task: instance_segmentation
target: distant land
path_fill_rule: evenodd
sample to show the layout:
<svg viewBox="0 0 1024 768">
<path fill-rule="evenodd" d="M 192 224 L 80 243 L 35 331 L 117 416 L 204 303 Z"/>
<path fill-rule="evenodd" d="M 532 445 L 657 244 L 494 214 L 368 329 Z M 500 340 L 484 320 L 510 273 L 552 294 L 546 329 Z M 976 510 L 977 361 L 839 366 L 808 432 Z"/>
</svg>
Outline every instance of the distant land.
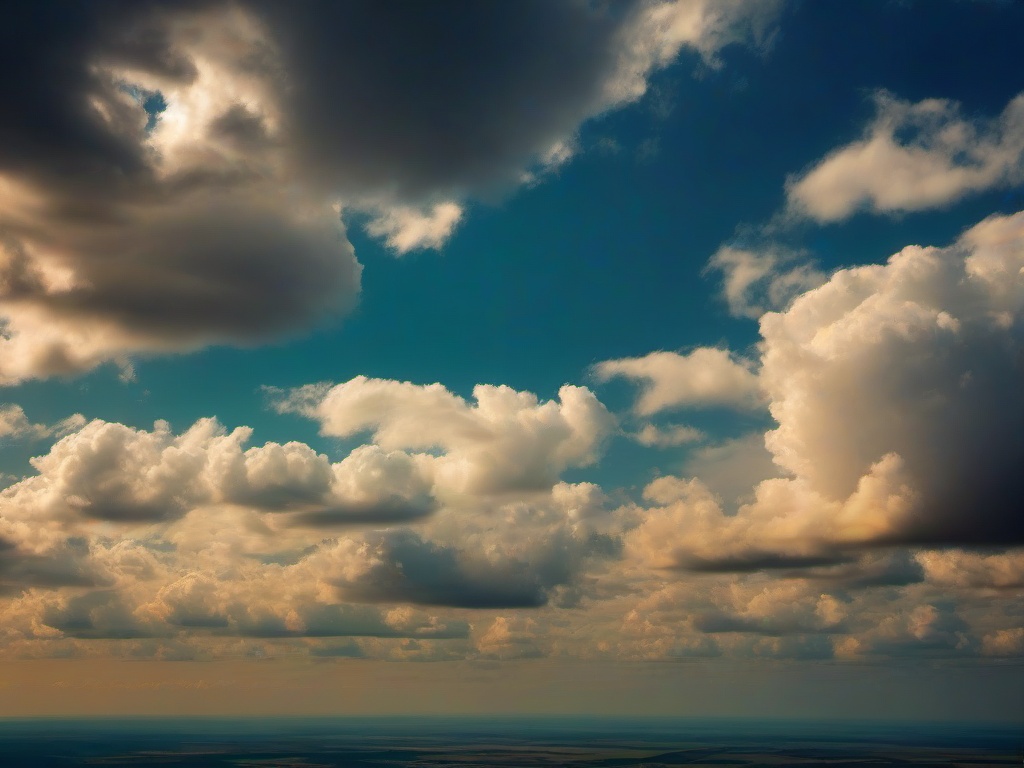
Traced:
<svg viewBox="0 0 1024 768">
<path fill-rule="evenodd" d="M 554 717 L 544 718 L 490 718 L 393 717 L 389 718 L 161 719 L 0 719 L 0 751 L 4 766 L 46 768 L 73 766 L 158 766 L 246 768 L 285 766 L 289 768 L 454 767 L 467 768 L 557 766 L 587 768 L 681 766 L 976 766 L 1020 765 L 1024 728 L 946 723 L 791 722 L 742 720 L 692 720 Z"/>
</svg>

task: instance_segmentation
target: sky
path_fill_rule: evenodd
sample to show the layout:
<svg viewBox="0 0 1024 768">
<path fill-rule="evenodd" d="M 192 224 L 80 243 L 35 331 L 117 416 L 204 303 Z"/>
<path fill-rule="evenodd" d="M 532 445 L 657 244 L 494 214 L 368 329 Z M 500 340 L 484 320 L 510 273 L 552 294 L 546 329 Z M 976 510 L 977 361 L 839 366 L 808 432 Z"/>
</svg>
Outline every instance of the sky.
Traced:
<svg viewBox="0 0 1024 768">
<path fill-rule="evenodd" d="M 0 714 L 554 713 L 1024 720 L 1024 73 L 1020 51 L 1024 4 L 990 1 L 635 0 L 494 3 L 223 0 L 8 2 L 0 4 L 0 661 Z"/>
</svg>

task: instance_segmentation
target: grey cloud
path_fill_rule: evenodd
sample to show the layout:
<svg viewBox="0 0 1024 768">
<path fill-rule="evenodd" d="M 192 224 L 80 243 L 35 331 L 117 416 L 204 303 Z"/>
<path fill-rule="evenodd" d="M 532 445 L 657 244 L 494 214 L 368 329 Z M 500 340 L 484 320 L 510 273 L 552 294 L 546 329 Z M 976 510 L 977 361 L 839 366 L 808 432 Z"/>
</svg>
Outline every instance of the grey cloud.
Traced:
<svg viewBox="0 0 1024 768">
<path fill-rule="evenodd" d="M 80 539 L 69 539 L 61 546 L 56 547 L 44 556 L 19 550 L 15 545 L 0 538 L 0 595 L 17 594 L 28 588 L 37 587 L 52 589 L 63 587 L 95 587 L 106 583 L 106 578 L 88 563 L 88 545 Z"/>
<path fill-rule="evenodd" d="M 366 655 L 360 645 L 353 641 L 341 643 L 322 643 L 311 646 L 309 650 L 311 656 L 319 658 L 361 658 Z"/>
<path fill-rule="evenodd" d="M 786 572 L 783 576 L 795 578 L 804 578 L 832 584 L 835 588 L 847 590 L 856 590 L 880 587 L 900 587 L 923 582 L 926 574 L 920 563 L 907 550 L 889 553 L 871 553 L 860 557 L 853 561 L 840 562 L 830 567 L 812 568 L 806 570 Z"/>
<path fill-rule="evenodd" d="M 768 570 L 782 570 L 796 568 L 811 568 L 825 566 L 843 565 L 851 562 L 851 556 L 840 554 L 795 555 L 768 551 L 746 550 L 739 553 L 718 558 L 704 558 L 692 555 L 685 555 L 679 558 L 677 569 L 700 573 L 749 573 Z"/>
<path fill-rule="evenodd" d="M 0 250 L 6 336 L 0 356 L 0 382 L 76 373 L 132 354 L 186 351 L 213 343 L 252 344 L 307 328 L 351 309 L 359 290 L 360 269 L 338 219 L 342 207 L 371 213 L 369 228 L 399 251 L 440 245 L 458 222 L 467 198 L 493 198 L 570 156 L 573 136 L 582 121 L 642 96 L 649 72 L 667 65 L 686 44 L 710 61 L 721 46 L 762 33 L 778 4 L 737 1 L 708 8 L 703 4 L 558 2 L 458 3 L 225 0 L 75 0 L 55 6 L 25 1 L 7 4 L 0 42 Z"/>
<path fill-rule="evenodd" d="M 452 547 L 424 540 L 413 531 L 390 531 L 371 538 L 375 558 L 371 566 L 359 579 L 335 582 L 340 594 L 347 600 L 377 603 L 405 603 L 473 608 L 525 608 L 542 606 L 548 602 L 548 589 L 568 582 L 572 575 L 570 561 L 557 550 L 533 563 L 509 558 L 496 562 L 474 557 Z"/>
<path fill-rule="evenodd" d="M 359 268 L 339 231 L 327 221 L 315 226 L 300 224 L 283 212 L 285 199 L 250 200 L 233 193 L 226 202 L 206 195 L 137 217 L 130 227 L 77 240 L 76 272 L 87 282 L 67 290 L 40 290 L 6 298 L 47 308 L 59 317 L 103 319 L 156 341 L 201 343 L 209 340 L 253 341 L 310 324 L 331 312 L 343 309 L 350 299 L 346 296 L 359 281 Z"/>
<path fill-rule="evenodd" d="M 832 640 L 829 636 L 822 634 L 815 635 L 796 635 L 780 637 L 761 637 L 754 643 L 751 649 L 752 654 L 759 657 L 782 659 L 809 660 L 825 660 L 834 658 L 835 652 Z"/>
<path fill-rule="evenodd" d="M 516 181 L 525 165 L 574 132 L 579 123 L 604 105 L 604 86 L 618 66 L 623 33 L 642 6 L 634 2 L 605 5 L 527 0 L 515 3 L 317 2 L 288 5 L 258 0 L 250 4 L 274 32 L 290 81 L 287 110 L 301 164 L 327 188 L 392 195 L 414 204 L 436 196 L 461 196 L 469 189 L 504 187 Z"/>
<path fill-rule="evenodd" d="M 693 619 L 693 626 L 699 631 L 710 634 L 721 633 L 745 633 L 775 637 L 797 634 L 818 634 L 844 631 L 842 625 L 836 624 L 824 626 L 811 622 L 768 616 L 753 618 L 722 612 L 712 612 L 699 615 Z"/>
<path fill-rule="evenodd" d="M 299 608 L 298 612 L 302 622 L 302 628 L 291 628 L 278 616 L 268 616 L 256 621 L 241 619 L 232 622 L 232 634 L 257 638 L 275 638 L 304 637 L 313 638 L 346 637 L 447 639 L 462 639 L 468 637 L 469 625 L 462 621 L 450 621 L 443 625 L 399 627 L 393 626 L 383 620 L 379 611 L 373 607 L 356 605 L 306 605 Z"/>
<path fill-rule="evenodd" d="M 291 518 L 292 524 L 315 527 L 326 527 L 365 524 L 381 525 L 391 523 L 409 522 L 429 516 L 439 507 L 435 499 L 427 497 L 411 499 L 393 496 L 378 501 L 354 502 L 348 504 L 295 512 Z"/>
<path fill-rule="evenodd" d="M 42 619 L 43 623 L 62 632 L 67 636 L 83 639 L 126 639 L 154 637 L 153 631 L 140 623 L 133 615 L 116 590 L 99 590 L 69 597 L 64 605 L 50 608 L 44 612 Z"/>
<path fill-rule="evenodd" d="M 880 625 L 858 638 L 861 652 L 872 655 L 925 657 L 929 656 L 974 655 L 978 652 L 979 643 L 967 623 L 962 619 L 953 603 L 940 601 L 931 604 L 922 605 L 910 611 L 886 618 Z"/>
</svg>

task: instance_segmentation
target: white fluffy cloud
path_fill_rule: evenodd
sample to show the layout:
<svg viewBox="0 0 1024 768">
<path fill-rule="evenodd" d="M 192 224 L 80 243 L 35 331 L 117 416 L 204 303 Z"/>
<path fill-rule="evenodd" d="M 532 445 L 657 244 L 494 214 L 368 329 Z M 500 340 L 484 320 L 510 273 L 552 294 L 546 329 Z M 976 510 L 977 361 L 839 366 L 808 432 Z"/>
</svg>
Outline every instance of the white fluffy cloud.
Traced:
<svg viewBox="0 0 1024 768">
<path fill-rule="evenodd" d="M 559 390 L 559 401 L 540 402 L 535 395 L 503 386 L 477 385 L 473 392 L 475 403 L 470 403 L 438 384 L 425 385 L 360 377 L 332 387 L 318 386 L 301 388 L 286 394 L 277 406 L 282 410 L 301 413 L 318 421 L 324 435 L 346 437 L 369 431 L 375 444 L 387 450 L 440 450 L 443 454 L 434 460 L 434 481 L 437 492 L 475 494 L 551 488 L 566 468 L 592 465 L 614 425 L 613 417 L 587 388 L 566 385 Z"/>
<path fill-rule="evenodd" d="M 659 567 L 742 571 L 827 565 L 848 559 L 850 547 L 868 544 L 1024 544 L 1024 528 L 1019 512 L 1024 485 L 1018 469 L 1024 459 L 1024 402 L 1019 393 L 1024 374 L 1024 214 L 985 219 L 948 248 L 907 247 L 884 264 L 840 270 L 823 285 L 802 295 L 784 312 L 763 315 L 760 380 L 777 426 L 764 437 L 773 460 L 788 476 L 763 480 L 735 515 L 727 515 L 722 502 L 699 479 L 659 478 L 644 493 L 655 504 L 630 539 L 631 550 Z M 933 575 L 944 572 L 939 559 L 928 561 Z"/>
<path fill-rule="evenodd" d="M 333 388 L 317 387 L 292 393 L 291 401 L 323 410 L 327 432 L 374 431 L 376 442 L 357 446 L 337 462 L 299 442 L 246 446 L 253 430 L 243 427 L 229 431 L 213 419 L 202 419 L 179 435 L 161 421 L 151 431 L 97 420 L 79 426 L 31 462 L 36 472 L 0 493 L 0 591 L 10 600 L 1 605 L 11 643 L 116 640 L 191 641 L 195 636 L 293 639 L 340 636 L 391 639 L 465 640 L 467 622 L 412 610 L 410 604 L 471 611 L 578 604 L 588 590 L 585 572 L 619 556 L 621 526 L 602 490 L 593 484 L 560 482 L 561 471 L 594 461 L 614 420 L 587 389 L 566 386 L 553 403 L 504 387 L 478 387 L 473 405 L 440 387 L 359 379 Z M 398 651 L 386 645 L 349 649 L 385 657 Z M 400 604 L 384 612 L 371 604 Z"/>
<path fill-rule="evenodd" d="M 956 103 L 934 98 L 915 103 L 903 102 L 885 91 L 875 94 L 876 118 L 866 129 L 864 137 L 831 153 L 801 175 L 791 177 L 785 184 L 790 212 L 824 222 L 843 220 L 862 208 L 877 213 L 892 213 L 941 207 L 972 193 L 1024 181 L 1024 94 L 1012 99 L 999 117 L 985 121 L 972 121 L 961 117 Z"/>
<path fill-rule="evenodd" d="M 707 347 L 700 347 L 684 355 L 671 352 L 654 352 L 642 357 L 603 361 L 594 367 L 595 376 L 602 382 L 619 376 L 642 382 L 642 391 L 634 407 L 635 412 L 642 416 L 649 416 L 664 410 L 692 407 L 721 406 L 749 409 L 761 407 L 762 403 L 757 376 L 753 370 L 753 364 L 722 349 Z"/>
<path fill-rule="evenodd" d="M 175 435 L 166 422 L 158 422 L 151 432 L 96 420 L 58 441 L 48 453 L 31 461 L 38 473 L 10 487 L 0 495 L 0 514 L 18 542 L 35 550 L 86 529 L 91 521 L 100 520 L 130 528 L 174 521 L 200 508 L 212 505 L 237 505 L 264 512 L 282 513 L 283 524 L 319 527 L 348 524 L 379 524 L 422 517 L 434 510 L 428 473 L 414 457 L 369 446 L 358 447 L 337 464 L 302 443 L 270 444 L 244 449 L 252 429 L 242 427 L 228 432 L 215 419 L 202 419 L 181 435 Z"/>
<path fill-rule="evenodd" d="M 386 244 L 398 254 L 403 254 L 413 250 L 428 248 L 440 248 L 449 238 L 465 212 L 461 206 L 453 202 L 438 203 L 426 212 L 409 207 L 397 207 L 384 211 L 367 225 L 367 232 L 373 236 L 385 239 Z"/>
</svg>

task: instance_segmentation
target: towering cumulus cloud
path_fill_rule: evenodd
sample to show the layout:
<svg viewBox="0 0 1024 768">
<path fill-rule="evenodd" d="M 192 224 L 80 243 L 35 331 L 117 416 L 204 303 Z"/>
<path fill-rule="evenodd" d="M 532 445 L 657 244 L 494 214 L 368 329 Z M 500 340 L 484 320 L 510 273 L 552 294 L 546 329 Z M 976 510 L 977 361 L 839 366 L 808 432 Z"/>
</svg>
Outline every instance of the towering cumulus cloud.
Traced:
<svg viewBox="0 0 1024 768">
<path fill-rule="evenodd" d="M 369 212 L 368 230 L 398 252 L 442 245 L 462 217 L 467 199 L 501 192 L 571 157 L 573 136 L 581 121 L 644 95 L 648 73 L 671 62 L 685 45 L 712 62 L 721 45 L 762 35 L 776 4 L 751 2 L 557 3 L 264 2 L 260 0 L 194 0 L 183 2 L 100 0 L 52 5 L 21 3 L 6 11 L 0 42 L 0 293 L 3 318 L 0 383 L 76 372 L 138 352 L 181 351 L 213 343 L 250 344 L 310 327 L 351 307 L 358 293 L 361 272 L 338 216 L 344 208 Z"/>
<path fill-rule="evenodd" d="M 839 270 L 822 286 L 803 294 L 784 312 L 761 317 L 761 383 L 778 426 L 764 437 L 775 463 L 790 476 L 760 482 L 753 499 L 734 516 L 725 516 L 717 500 L 699 480 L 660 479 L 647 488 L 647 497 L 658 505 L 634 535 L 634 546 L 660 565 L 707 570 L 746 570 L 821 565 L 846 559 L 842 551 L 869 545 L 1004 545 L 1024 543 L 1024 522 L 1019 513 L 1024 484 L 1019 468 L 1024 461 L 1024 278 L 1024 214 L 986 218 L 946 248 L 908 246 L 883 264 Z"/>
</svg>

